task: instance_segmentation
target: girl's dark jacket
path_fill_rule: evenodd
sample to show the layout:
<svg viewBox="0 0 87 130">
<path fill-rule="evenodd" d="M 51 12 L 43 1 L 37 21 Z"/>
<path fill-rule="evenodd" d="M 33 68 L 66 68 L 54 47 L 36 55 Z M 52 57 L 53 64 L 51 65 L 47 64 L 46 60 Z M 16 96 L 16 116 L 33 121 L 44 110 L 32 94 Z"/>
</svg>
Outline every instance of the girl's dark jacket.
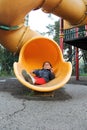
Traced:
<svg viewBox="0 0 87 130">
<path fill-rule="evenodd" d="M 49 69 L 37 69 L 32 72 L 38 77 L 43 78 L 44 78 L 46 82 L 48 82 L 53 79 L 55 78 L 54 72 L 53 74 Z"/>
</svg>

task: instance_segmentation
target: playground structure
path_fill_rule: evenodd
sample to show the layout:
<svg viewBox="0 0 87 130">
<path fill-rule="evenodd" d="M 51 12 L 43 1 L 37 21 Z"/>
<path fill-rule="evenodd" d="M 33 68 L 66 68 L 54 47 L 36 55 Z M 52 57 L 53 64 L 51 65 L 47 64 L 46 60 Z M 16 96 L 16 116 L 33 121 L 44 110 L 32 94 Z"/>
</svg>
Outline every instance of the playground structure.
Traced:
<svg viewBox="0 0 87 130">
<path fill-rule="evenodd" d="M 66 0 L 68 1 L 62 0 L 37 0 L 39 1 L 33 0 L 23 0 L 19 1 L 17 0 L 13 1 L 9 0 L 6 1 L 0 0 L 0 6 L 1 4 L 0 13 L 0 41 L 3 46 L 12 52 L 19 53 L 19 61 L 14 63 L 14 70 L 15 74 L 19 81 L 27 87 L 32 89 L 35 90 L 44 92 L 52 91 L 61 87 L 68 81 L 71 75 L 72 70 L 71 63 L 69 62 L 65 62 L 63 58 L 62 53 L 59 46 L 56 43 L 56 42 L 48 38 L 46 38 L 42 36 L 28 27 L 24 26 L 24 19 L 27 14 L 28 13 L 32 10 L 35 10 L 40 8 L 46 13 L 51 13 L 57 16 L 61 17 L 65 20 L 64 25 L 64 29 L 65 29 L 82 25 L 87 24 L 87 0 Z M 56 75 L 56 78 L 50 82 L 45 85 L 40 86 L 36 86 L 32 85 L 25 81 L 22 75 L 21 76 L 21 71 L 22 69 L 26 69 L 28 71 L 35 68 L 40 68 L 42 64 L 43 61 L 47 61 L 47 60 L 51 61 L 52 64 Z M 77 8 L 78 5 L 78 10 Z"/>
<path fill-rule="evenodd" d="M 60 46 L 63 53 L 64 46 L 64 42 L 66 45 L 66 43 L 70 45 L 71 45 L 71 49 L 73 45 L 74 49 L 74 53 L 72 54 L 71 55 L 75 54 L 74 55 L 74 60 L 75 64 L 74 65 L 76 77 L 76 80 L 79 80 L 79 61 L 81 57 L 81 54 L 79 57 L 79 53 L 80 49 L 87 50 L 87 25 L 86 25 L 71 27 L 70 24 L 66 24 L 66 26 L 64 26 L 65 22 L 63 19 L 60 19 Z M 71 59 L 71 56 L 70 57 L 69 59 Z M 65 28 L 67 29 L 64 29 Z"/>
<path fill-rule="evenodd" d="M 87 43 L 87 25 L 83 25 L 82 27 L 81 25 L 79 29 L 79 27 L 68 29 L 67 28 L 64 32 L 64 37 L 65 35 L 64 40 L 64 42 L 70 44 L 68 45 L 72 45 L 78 48 L 80 48 L 86 50 L 87 50 L 87 45 L 86 47 Z M 81 29 L 80 30 L 80 28 L 81 28 Z M 78 44 L 77 45 L 77 43 L 78 43 Z"/>
</svg>

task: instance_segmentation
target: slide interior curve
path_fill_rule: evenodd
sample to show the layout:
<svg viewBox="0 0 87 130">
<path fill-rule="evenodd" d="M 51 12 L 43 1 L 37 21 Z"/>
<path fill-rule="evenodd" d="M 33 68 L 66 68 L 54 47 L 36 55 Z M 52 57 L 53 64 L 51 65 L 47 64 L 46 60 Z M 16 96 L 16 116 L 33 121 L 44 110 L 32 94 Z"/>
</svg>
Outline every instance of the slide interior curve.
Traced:
<svg viewBox="0 0 87 130">
<path fill-rule="evenodd" d="M 26 43 L 25 43 L 20 52 L 19 58 L 18 62 L 15 62 L 14 65 L 14 71 L 17 78 L 23 85 L 33 90 L 42 92 L 46 92 L 53 91 L 62 87 L 67 83 L 71 76 L 72 70 L 72 66 L 70 62 L 66 62 L 64 61 L 62 53 L 60 48 L 58 44 L 52 40 L 47 38 L 41 37 L 36 37 L 38 38 L 33 38 Z M 22 73 L 21 73 L 24 68 L 28 73 L 32 70 L 34 69 L 41 68 L 44 61 L 50 61 L 52 64 L 56 78 L 49 82 L 43 85 L 32 85 L 23 78 Z"/>
</svg>

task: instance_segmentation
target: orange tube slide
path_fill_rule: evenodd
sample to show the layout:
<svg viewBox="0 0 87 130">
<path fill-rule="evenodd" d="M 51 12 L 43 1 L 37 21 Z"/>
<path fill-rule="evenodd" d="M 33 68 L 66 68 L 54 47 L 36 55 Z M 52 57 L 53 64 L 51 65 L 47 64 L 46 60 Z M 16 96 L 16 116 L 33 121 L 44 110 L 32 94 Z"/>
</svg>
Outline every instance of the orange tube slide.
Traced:
<svg viewBox="0 0 87 130">
<path fill-rule="evenodd" d="M 53 14 L 58 16 L 61 17 L 66 20 L 72 25 L 79 25 L 86 24 L 87 22 L 87 6 L 86 8 L 87 4 L 87 1 L 85 0 L 53 0 L 55 1 L 51 0 L 47 0 L 47 2 L 46 0 L 42 7 L 42 10 L 47 13 L 53 13 Z"/>
<path fill-rule="evenodd" d="M 39 1 L 33 0 L 20 0 L 22 1 L 14 0 L 16 1 L 8 0 L 0 0 L 0 43 L 9 50 L 13 52 L 20 52 L 19 59 L 19 61 L 14 63 L 14 71 L 16 75 L 20 82 L 24 84 L 25 86 L 37 91 L 46 91 L 44 92 L 52 91 L 61 87 L 68 81 L 71 75 L 72 70 L 71 63 L 69 62 L 65 62 L 62 56 L 61 50 L 60 49 L 58 45 L 52 40 L 48 38 L 43 37 L 39 34 L 36 32 L 32 31 L 29 27 L 25 27 L 24 24 L 24 19 L 27 13 L 34 9 L 42 8 L 43 11 L 47 13 L 51 13 L 60 17 L 61 17 L 66 20 L 71 24 L 74 25 L 85 24 L 87 21 L 85 0 L 53 0 L 37 0 Z M 50 82 L 45 85 L 39 86 L 30 85 L 30 84 L 26 82 L 21 74 L 21 70 L 25 68 L 28 72 L 32 69 L 41 67 L 43 61 L 45 61 L 48 60 L 52 62 L 56 77 L 53 81 Z"/>
<path fill-rule="evenodd" d="M 20 0 L 22 1 L 14 0 L 16 1 L 8 0 L 4 0 L 6 1 L 0 0 L 0 26 L 6 26 L 10 28 L 9 31 L 3 30 L 5 29 L 0 29 L 0 43 L 6 48 L 13 52 L 18 51 L 20 50 L 24 43 L 26 43 L 29 39 L 33 37 L 38 37 L 36 36 L 41 35 L 35 32 L 24 26 L 24 19 L 27 13 L 34 9 L 43 8 L 41 9 L 45 12 L 52 13 L 60 17 L 61 17 L 66 20 L 71 24 L 74 25 L 83 24 L 87 23 L 87 19 L 86 0 L 51 0 L 37 0 L 39 1 L 33 0 Z M 14 26 L 18 26 L 18 28 L 14 30 L 15 29 L 11 30 L 12 27 L 16 27 Z"/>
<path fill-rule="evenodd" d="M 38 33 L 31 30 L 30 29 L 29 27 L 25 27 L 24 24 L 24 19 L 27 13 L 33 9 L 36 8 L 41 5 L 43 0 L 38 0 L 38 2 L 35 0 L 20 0 L 22 1 L 16 0 L 15 1 L 9 0 L 0 0 L 0 27 L 4 26 L 4 28 L 7 27 L 11 28 L 9 29 L 8 31 L 4 29 L 0 29 L 0 43 L 6 48 L 12 52 L 16 52 L 19 51 L 23 44 L 28 41 L 28 39 L 32 38 L 32 37 L 40 35 L 39 36 L 41 35 L 39 34 Z M 14 30 L 15 29 L 11 30 L 11 29 L 13 27 L 17 26 L 18 26 L 18 28 Z"/>
<path fill-rule="evenodd" d="M 53 91 L 60 88 L 66 84 L 70 78 L 71 76 L 72 71 L 72 67 L 70 62 L 65 62 L 63 58 L 62 53 L 60 49 L 60 48 L 57 43 L 50 39 L 42 37 L 36 37 L 38 38 L 33 38 L 26 43 L 25 43 L 20 52 L 19 59 L 19 61 L 14 63 L 14 70 L 15 74 L 19 81 L 27 87 L 33 90 L 39 91 L 42 92 L 46 92 Z M 24 68 L 28 73 L 32 70 L 36 69 L 37 68 L 41 68 L 44 61 L 50 61 L 52 63 L 53 69 L 55 73 L 56 78 L 53 80 L 43 85 L 31 85 L 29 82 L 25 81 L 25 80 L 21 73 Z"/>
</svg>

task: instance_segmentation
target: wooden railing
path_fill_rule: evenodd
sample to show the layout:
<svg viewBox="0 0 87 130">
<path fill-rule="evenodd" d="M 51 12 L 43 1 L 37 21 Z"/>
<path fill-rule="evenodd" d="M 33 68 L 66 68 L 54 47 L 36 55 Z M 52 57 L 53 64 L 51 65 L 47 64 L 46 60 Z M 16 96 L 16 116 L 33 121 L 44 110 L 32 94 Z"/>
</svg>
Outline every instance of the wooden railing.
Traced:
<svg viewBox="0 0 87 130">
<path fill-rule="evenodd" d="M 81 38 L 87 37 L 87 25 L 83 25 L 85 26 L 81 26 L 77 28 L 78 27 L 69 29 L 64 30 L 64 41 L 67 41 Z M 77 37 L 77 35 L 78 35 L 78 36 Z"/>
</svg>

